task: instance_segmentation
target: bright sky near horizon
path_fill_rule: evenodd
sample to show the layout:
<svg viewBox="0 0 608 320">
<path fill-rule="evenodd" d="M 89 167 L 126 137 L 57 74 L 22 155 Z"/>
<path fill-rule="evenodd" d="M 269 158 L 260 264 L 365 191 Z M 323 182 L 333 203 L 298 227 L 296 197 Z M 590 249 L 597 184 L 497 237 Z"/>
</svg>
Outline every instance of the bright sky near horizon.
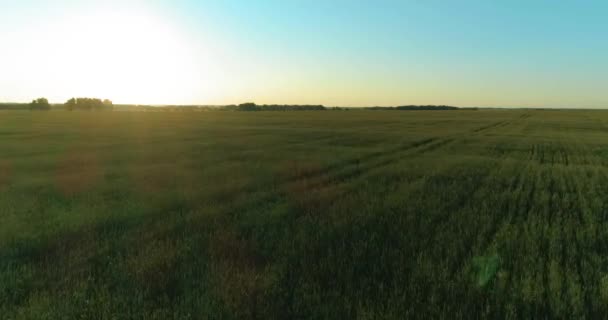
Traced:
<svg viewBox="0 0 608 320">
<path fill-rule="evenodd" d="M 44 96 L 53 102 L 63 102 L 73 96 L 108 98 L 118 103 L 163 104 L 229 104 L 250 101 L 262 103 L 317 104 L 347 106 L 422 104 L 443 104 L 463 106 L 546 107 L 608 107 L 608 2 L 584 0 L 510 0 L 498 1 L 476 0 L 404 0 L 400 1 L 312 0 L 121 0 L 92 1 L 86 0 L 0 0 L 0 101 L 27 101 Z"/>
</svg>

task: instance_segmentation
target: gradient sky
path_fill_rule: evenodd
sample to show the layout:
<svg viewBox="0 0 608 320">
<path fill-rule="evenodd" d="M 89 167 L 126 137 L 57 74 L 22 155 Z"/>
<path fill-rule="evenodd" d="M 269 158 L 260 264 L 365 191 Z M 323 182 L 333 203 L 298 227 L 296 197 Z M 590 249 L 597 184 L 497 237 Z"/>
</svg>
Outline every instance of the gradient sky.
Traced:
<svg viewBox="0 0 608 320">
<path fill-rule="evenodd" d="M 608 107 L 608 1 L 555 1 L 515 0 L 493 1 L 442 0 L 416 1 L 297 0 L 139 1 L 0 0 L 0 101 L 28 101 L 42 95 L 54 102 L 62 102 L 73 96 L 89 96 L 112 99 L 116 103 L 191 104 L 229 104 L 241 102 L 311 104 L 362 106 L 367 105 L 442 104 L 465 106 L 546 107 Z"/>
</svg>

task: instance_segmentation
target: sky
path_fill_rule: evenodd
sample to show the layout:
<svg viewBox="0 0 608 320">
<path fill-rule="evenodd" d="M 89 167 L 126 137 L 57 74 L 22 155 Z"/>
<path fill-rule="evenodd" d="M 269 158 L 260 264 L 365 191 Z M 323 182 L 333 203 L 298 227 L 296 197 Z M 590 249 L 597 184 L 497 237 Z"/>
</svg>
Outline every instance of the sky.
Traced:
<svg viewBox="0 0 608 320">
<path fill-rule="evenodd" d="M 608 1 L 495 0 L 425 0 L 377 1 L 338 0 L 99 0 L 0 0 L 0 101 L 23 102 L 42 96 L 60 104 L 73 96 L 107 98 L 117 103 L 142 104 L 193 104 L 214 105 L 253 102 L 260 104 L 322 104 L 328 106 L 382 106 L 420 104 L 438 104 L 477 107 L 551 107 L 608 108 Z"/>
</svg>

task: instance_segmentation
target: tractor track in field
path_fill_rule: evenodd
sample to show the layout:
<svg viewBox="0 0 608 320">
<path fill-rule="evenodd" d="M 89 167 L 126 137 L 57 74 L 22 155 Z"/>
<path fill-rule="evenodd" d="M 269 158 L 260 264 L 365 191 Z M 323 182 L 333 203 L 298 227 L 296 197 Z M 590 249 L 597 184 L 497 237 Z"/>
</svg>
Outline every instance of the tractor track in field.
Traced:
<svg viewBox="0 0 608 320">
<path fill-rule="evenodd" d="M 512 122 L 500 121 L 489 126 L 488 125 L 455 135 L 444 137 L 430 137 L 412 142 L 387 150 L 372 152 L 359 157 L 349 159 L 332 164 L 320 170 L 316 170 L 306 174 L 289 178 L 274 185 L 270 188 L 259 188 L 259 186 L 249 186 L 240 191 L 241 194 L 249 194 L 253 196 L 242 201 L 238 200 L 235 204 L 228 206 L 226 210 L 238 215 L 245 214 L 252 208 L 264 207 L 269 208 L 279 205 L 288 201 L 287 190 L 291 185 L 305 181 L 309 189 L 322 189 L 333 184 L 344 185 L 355 179 L 371 172 L 399 161 L 405 155 L 416 156 L 437 150 L 468 136 L 480 134 L 492 129 L 509 125 Z M 213 198 L 207 199 L 206 203 L 226 203 L 226 199 L 222 197 L 217 199 Z M 521 116 L 515 120 L 520 120 Z"/>
<path fill-rule="evenodd" d="M 382 157 L 374 157 L 364 161 L 351 162 L 348 166 L 338 169 L 330 171 L 333 174 L 317 176 L 311 180 L 318 180 L 311 183 L 311 187 L 319 187 L 330 184 L 333 182 L 344 183 L 352 180 L 358 177 L 363 176 L 370 172 L 387 166 L 397 162 L 405 157 L 420 155 L 440 148 L 454 141 L 454 139 L 446 139 L 440 138 L 415 143 L 408 147 L 403 148 L 396 152 L 386 154 Z"/>
<path fill-rule="evenodd" d="M 515 200 L 509 203 L 509 218 L 502 227 L 513 229 L 515 234 L 514 239 L 522 239 L 525 233 L 524 227 L 525 223 L 531 209 L 531 204 L 536 192 L 538 180 L 537 176 L 532 175 L 532 182 L 524 178 L 528 176 L 523 174 L 528 172 L 528 166 L 525 170 L 521 170 L 522 178 L 514 191 L 518 191 Z M 512 289 L 513 284 L 516 274 L 521 274 L 517 263 L 513 263 L 512 261 L 508 261 L 506 266 L 512 263 L 511 267 L 508 269 L 507 276 L 505 280 L 505 286 L 506 290 Z M 500 230 L 494 234 L 494 240 Z"/>
<path fill-rule="evenodd" d="M 442 137 L 431 137 L 412 142 L 387 150 L 373 152 L 357 157 L 338 162 L 321 169 L 312 171 L 305 174 L 292 177 L 274 184 L 271 188 L 259 188 L 259 186 L 249 186 L 240 191 L 241 194 L 249 194 L 253 197 L 245 197 L 246 199 L 228 207 L 227 210 L 233 215 L 246 215 L 250 208 L 257 208 L 261 207 L 270 208 L 289 202 L 289 189 L 299 183 L 304 183 L 307 191 L 318 191 L 330 186 L 343 186 L 358 178 L 369 174 L 373 171 L 387 166 L 397 162 L 405 156 L 417 156 L 443 148 L 462 139 L 485 132 L 492 129 L 506 126 L 520 120 L 521 116 L 510 121 L 501 121 L 465 132 L 450 136 Z M 226 199 L 212 199 L 208 202 L 225 203 Z M 458 210 L 462 209 L 468 202 L 465 198 Z M 344 195 L 340 193 L 336 198 L 340 198 Z"/>
<path fill-rule="evenodd" d="M 543 303 L 537 307 L 545 311 L 551 308 L 549 295 L 551 289 L 548 276 L 550 257 L 548 252 L 551 241 L 551 230 L 556 226 L 565 238 L 561 238 L 560 268 L 567 270 L 569 260 L 577 261 L 571 268 L 577 275 L 574 279 L 576 287 L 583 288 L 581 298 L 584 308 L 591 308 L 592 297 L 588 291 L 584 290 L 590 283 L 589 275 L 584 272 L 583 261 L 591 263 L 588 258 L 582 255 L 583 247 L 578 231 L 583 224 L 588 223 L 585 218 L 580 204 L 573 203 L 570 209 L 570 218 L 562 213 L 557 216 L 558 205 L 552 202 L 550 207 L 543 215 L 543 219 L 548 219 L 549 229 L 537 230 L 543 233 L 531 241 L 540 242 L 539 249 L 538 266 L 543 266 L 532 275 L 536 278 L 541 271 Z M 531 205 L 536 194 L 536 190 L 543 182 L 542 176 L 538 175 L 526 190 L 518 187 L 509 189 L 513 191 L 520 189 L 516 201 L 520 205 L 508 210 L 510 217 L 508 222 L 503 222 L 503 227 L 513 226 L 516 230 L 514 239 L 522 239 L 527 237 L 524 227 L 532 209 Z M 551 170 L 551 176 L 546 187 L 549 193 L 549 199 L 562 198 L 567 194 L 577 194 L 581 197 L 581 191 L 572 173 L 556 173 Z M 537 145 L 530 151 L 531 155 L 530 159 L 540 158 L 539 164 L 554 167 L 569 164 L 569 155 L 560 143 L 557 148 L 553 145 L 546 146 L 542 145 Z M 505 288 L 510 288 L 516 280 L 516 275 L 526 273 L 516 262 L 508 274 Z M 557 293 L 559 301 L 563 301 L 569 293 L 568 288 L 572 286 L 567 277 L 563 279 L 562 292 Z M 567 224 L 567 219 L 575 218 L 578 224 L 574 225 Z M 561 174 L 563 179 L 557 179 L 556 174 Z M 485 236 L 490 235 L 497 232 L 492 231 Z M 572 245 L 572 250 L 565 249 Z"/>
<path fill-rule="evenodd" d="M 487 247 L 481 251 L 486 251 L 493 242 L 492 240 L 496 238 L 497 233 L 504 227 L 508 226 L 513 218 L 512 213 L 507 215 L 500 215 L 498 216 L 494 215 L 494 221 L 490 224 L 488 228 L 481 233 L 482 235 L 477 244 L 481 247 L 485 244 L 490 244 L 484 247 Z M 522 189 L 525 184 L 525 179 L 524 170 L 519 170 L 510 183 L 508 189 L 503 193 L 512 193 Z M 521 193 L 518 193 L 518 201 L 521 197 Z M 511 212 L 511 210 L 507 210 L 507 212 Z"/>
<path fill-rule="evenodd" d="M 493 215 L 490 222 L 482 224 L 481 228 L 479 233 L 472 233 L 461 241 L 465 244 L 463 247 L 468 248 L 453 259 L 451 271 L 453 279 L 459 274 L 464 272 L 466 264 L 475 248 L 484 248 L 479 252 L 488 252 L 488 249 L 494 244 L 491 240 L 495 238 L 500 229 L 511 224 L 514 217 L 511 213 L 508 215 Z M 513 192 L 517 190 L 521 190 L 525 183 L 525 179 L 524 170 L 520 170 L 512 179 L 506 192 Z M 482 190 L 489 185 L 488 178 L 494 173 L 498 172 L 501 168 L 497 167 L 489 172 L 486 178 L 473 193 L 478 190 Z M 453 214 L 455 219 L 463 218 L 457 214 Z M 463 205 L 458 211 L 462 210 L 465 206 Z M 448 224 L 451 222 L 447 221 L 444 223 Z M 521 199 L 521 192 L 519 195 Z"/>
<path fill-rule="evenodd" d="M 510 121 L 506 120 L 504 121 L 502 121 L 481 127 L 473 130 L 472 132 L 475 133 L 481 133 L 489 130 L 506 126 L 510 124 Z"/>
<path fill-rule="evenodd" d="M 397 161 L 405 154 L 409 151 L 414 151 L 428 145 L 445 144 L 444 139 L 433 138 L 429 138 L 414 142 L 390 151 L 374 152 L 361 157 L 347 160 L 327 167 L 323 170 L 319 170 L 303 175 L 291 178 L 274 186 L 278 189 L 279 194 L 274 193 L 273 190 L 265 190 L 264 195 L 250 202 L 246 201 L 237 211 L 248 210 L 246 209 L 267 203 L 280 202 L 285 201 L 286 196 L 285 192 L 291 186 L 302 182 L 306 182 L 306 188 L 313 190 L 318 190 L 333 184 L 343 185 L 374 170 L 381 168 Z M 259 191 L 252 186 L 241 191 L 245 193 L 253 193 Z M 426 152 L 424 149 L 419 152 Z"/>
<path fill-rule="evenodd" d="M 477 135 L 493 129 L 505 127 L 523 119 L 527 119 L 529 115 L 525 114 L 512 120 L 499 121 L 490 125 L 485 125 L 466 132 L 448 136 L 427 138 L 412 142 L 387 150 L 371 152 L 362 156 L 337 162 L 319 170 L 315 170 L 310 173 L 291 178 L 287 182 L 292 182 L 301 179 L 314 179 L 323 176 L 331 176 L 332 172 L 345 170 L 343 169 L 354 166 L 360 169 L 375 169 L 387 165 L 400 159 L 404 156 L 420 155 L 440 149 L 448 145 L 471 136 Z M 346 174 L 343 178 L 349 178 L 351 174 Z M 376 164 L 371 164 L 375 161 L 379 162 Z M 354 170 L 359 172 L 361 170 Z M 343 180 L 339 178 L 336 180 Z"/>
<path fill-rule="evenodd" d="M 582 264 L 582 260 L 588 260 L 588 255 L 582 255 L 583 247 L 576 231 L 588 222 L 585 219 L 581 201 L 585 201 L 584 198 L 576 184 L 576 180 L 572 173 L 569 174 L 565 175 L 566 191 L 572 194 L 576 194 L 578 197 L 576 206 L 573 208 L 576 212 L 579 225 L 577 228 L 571 228 L 572 235 L 575 252 L 575 266 L 578 276 L 578 278 L 583 289 L 583 293 L 582 295 L 585 308 L 590 308 L 592 299 L 590 296 L 589 290 L 585 290 L 588 284 Z"/>
<path fill-rule="evenodd" d="M 425 247 L 434 241 L 437 236 L 437 233 L 442 227 L 451 223 L 451 219 L 460 219 L 459 214 L 453 214 L 449 215 L 435 215 L 427 225 L 433 226 L 426 233 L 430 236 L 426 244 L 421 244 L 419 249 Z M 494 237 L 500 228 L 505 224 L 505 220 L 514 218 L 511 216 L 496 216 L 490 227 L 483 231 L 482 240 L 483 243 Z M 480 134 L 486 131 L 507 126 L 514 123 L 511 121 L 502 121 L 491 125 L 472 130 L 472 134 Z M 485 178 L 470 192 L 474 194 L 490 183 L 488 179 L 493 173 L 498 171 L 500 166 L 490 170 L 484 174 Z M 523 170 L 520 170 L 510 185 L 509 190 L 523 189 L 524 181 Z M 468 254 L 461 254 L 457 260 L 452 266 L 453 275 L 460 271 L 464 265 L 467 259 Z M 470 198 L 460 200 L 456 208 L 450 208 L 450 212 L 460 212 L 473 200 Z M 422 148 L 424 151 L 433 150 L 435 145 L 443 146 L 457 140 L 456 138 L 453 139 L 447 139 L 430 146 L 426 146 Z M 471 234 L 464 243 L 472 243 L 480 236 Z M 517 121 L 529 118 L 530 114 L 525 114 L 515 119 Z M 526 203 L 530 203 L 530 198 L 534 193 L 533 189 L 526 197 Z M 528 207 L 525 211 L 529 211 Z"/>
<path fill-rule="evenodd" d="M 241 212 L 248 207 L 254 207 L 258 205 L 284 202 L 286 197 L 285 191 L 290 185 L 305 182 L 308 189 L 315 190 L 322 189 L 332 184 L 343 185 L 357 178 L 368 174 L 372 171 L 382 168 L 397 162 L 405 156 L 418 156 L 438 150 L 468 137 L 478 135 L 497 128 L 501 128 L 530 117 L 525 114 L 510 120 L 499 121 L 490 125 L 486 125 L 461 133 L 449 136 L 439 137 L 431 137 L 411 142 L 386 150 L 371 152 L 358 157 L 344 160 L 327 166 L 323 168 L 292 177 L 276 184 L 273 188 L 278 188 L 279 195 L 270 190 L 263 190 L 264 195 L 252 201 L 245 201 L 244 206 L 238 206 Z M 255 186 L 250 186 L 240 192 L 251 194 L 261 190 Z"/>
</svg>

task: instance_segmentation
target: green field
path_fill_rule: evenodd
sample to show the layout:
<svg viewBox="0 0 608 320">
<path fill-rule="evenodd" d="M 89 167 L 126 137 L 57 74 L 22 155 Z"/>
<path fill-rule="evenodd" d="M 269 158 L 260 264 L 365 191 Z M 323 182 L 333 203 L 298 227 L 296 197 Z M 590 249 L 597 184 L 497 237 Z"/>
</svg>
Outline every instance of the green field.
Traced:
<svg viewBox="0 0 608 320">
<path fill-rule="evenodd" d="M 348 111 L 302 112 L 48 112 L 0 111 L 0 319 L 343 319 L 602 318 L 608 313 L 608 111 L 582 111 L 484 110 L 476 111 Z"/>
</svg>

